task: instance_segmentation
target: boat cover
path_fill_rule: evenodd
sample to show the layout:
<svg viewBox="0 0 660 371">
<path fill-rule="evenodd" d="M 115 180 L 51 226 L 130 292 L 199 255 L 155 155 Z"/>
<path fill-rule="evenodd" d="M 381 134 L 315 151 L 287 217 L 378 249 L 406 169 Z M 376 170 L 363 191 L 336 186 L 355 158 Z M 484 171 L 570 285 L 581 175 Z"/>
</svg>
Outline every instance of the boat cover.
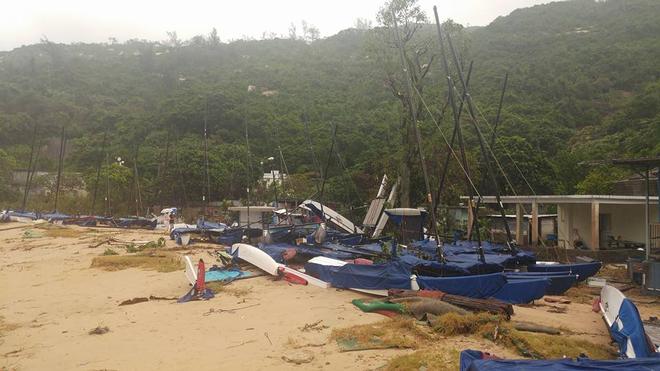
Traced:
<svg viewBox="0 0 660 371">
<path fill-rule="evenodd" d="M 442 276 L 460 276 L 478 274 L 487 274 L 491 273 L 502 272 L 503 268 L 501 265 L 493 263 L 482 263 L 476 260 L 468 261 L 453 261 L 445 263 L 417 258 L 413 255 L 411 255 L 404 251 L 399 259 L 407 264 L 411 267 L 411 273 L 423 276 L 437 277 Z"/>
<path fill-rule="evenodd" d="M 617 317 L 613 322 L 610 331 L 612 337 L 619 346 L 620 356 L 623 358 L 627 357 L 626 352 L 631 345 L 637 358 L 650 357 L 660 357 L 660 353 L 655 352 L 654 346 L 650 344 L 646 335 L 640 315 L 635 305 L 628 298 L 624 298 Z"/>
<path fill-rule="evenodd" d="M 519 250 L 513 255 L 508 247 L 502 244 L 494 244 L 483 240 L 482 245 L 486 262 L 489 263 L 501 264 L 506 267 L 523 266 L 536 263 L 536 257 L 534 253 L 529 251 Z M 466 241 L 462 240 L 451 244 L 445 244 L 441 247 L 447 260 L 460 261 L 479 259 L 477 245 L 477 241 Z M 437 246 L 434 240 L 427 239 L 414 242 L 409 245 L 410 250 L 418 250 L 429 256 L 436 257 L 437 253 Z"/>
<path fill-rule="evenodd" d="M 599 261 L 594 262 L 584 263 L 556 264 L 533 264 L 528 266 L 528 271 L 533 272 L 547 272 L 568 271 L 572 274 L 578 274 L 578 281 L 582 282 L 595 275 L 600 269 L 603 264 Z"/>
<path fill-rule="evenodd" d="M 507 282 L 503 273 L 496 273 L 492 274 L 449 277 L 432 277 L 420 276 L 416 278 L 420 289 L 435 290 L 439 290 L 450 294 L 476 298 L 486 298 L 491 297 L 503 287 Z"/>
<path fill-rule="evenodd" d="M 39 216 L 43 219 L 50 221 L 56 221 L 68 219 L 72 217 L 72 216 L 55 211 L 54 212 L 48 213 L 43 213 Z"/>
<path fill-rule="evenodd" d="M 197 228 L 201 230 L 207 230 L 220 232 L 223 231 L 228 228 L 226 224 L 222 223 L 214 222 L 206 220 L 200 218 L 200 219 L 197 220 Z"/>
<path fill-rule="evenodd" d="M 578 275 L 572 275 L 563 273 L 559 274 L 555 274 L 554 272 L 519 272 L 515 273 L 506 273 L 507 280 L 523 280 L 541 278 L 548 278 L 550 282 L 546 290 L 546 295 L 562 295 L 576 283 L 578 279 Z"/>
<path fill-rule="evenodd" d="M 605 371 L 617 371 L 621 370 L 632 371 L 639 371 L 660 370 L 660 358 L 643 358 L 615 360 L 594 360 L 584 357 L 573 359 L 568 358 L 553 360 L 531 360 L 527 359 L 515 360 L 510 360 L 498 359 L 480 351 L 472 350 L 463 350 L 460 355 L 460 371 L 514 371 L 531 370 L 584 371 L 594 370 Z"/>
<path fill-rule="evenodd" d="M 550 285 L 550 278 L 536 278 L 534 279 L 509 280 L 506 284 L 501 287 L 501 289 L 494 293 L 493 297 L 502 301 L 512 304 L 524 304 L 541 298 L 545 295 L 547 287 Z"/>
<path fill-rule="evenodd" d="M 6 212 L 6 215 L 15 217 L 28 218 L 34 220 L 38 219 L 39 215 L 38 214 L 34 212 L 24 211 L 13 211 L 9 210 L 11 211 Z"/>
<path fill-rule="evenodd" d="M 278 243 L 276 244 L 259 244 L 257 247 L 265 252 L 278 263 L 284 263 L 283 254 L 286 250 L 292 249 L 296 251 L 296 256 L 300 256 L 307 260 L 318 256 L 322 256 L 334 259 L 345 260 L 354 259 L 359 257 L 349 252 L 335 251 L 312 246 L 300 245 L 295 245 L 284 243 Z"/>
<path fill-rule="evenodd" d="M 117 221 L 117 226 L 124 228 L 140 228 L 153 229 L 156 227 L 157 219 L 137 218 L 119 218 Z"/>
<path fill-rule="evenodd" d="M 323 281 L 328 282 L 334 287 L 376 290 L 384 290 L 394 288 L 407 289 L 411 289 L 410 271 L 410 267 L 398 259 L 389 263 L 369 265 L 347 264 L 340 266 L 328 266 L 309 262 L 305 264 L 305 272 Z"/>
</svg>

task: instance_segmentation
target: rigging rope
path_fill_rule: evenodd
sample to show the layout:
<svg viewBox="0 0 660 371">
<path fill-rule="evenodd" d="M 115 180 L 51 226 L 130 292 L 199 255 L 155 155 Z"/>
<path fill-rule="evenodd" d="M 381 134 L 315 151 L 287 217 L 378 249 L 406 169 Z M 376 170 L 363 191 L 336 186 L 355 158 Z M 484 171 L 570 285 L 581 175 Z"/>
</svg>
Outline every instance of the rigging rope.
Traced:
<svg viewBox="0 0 660 371">
<path fill-rule="evenodd" d="M 455 151 L 447 139 L 439 124 L 435 119 L 432 114 L 425 100 L 420 93 L 416 87 L 413 87 L 415 91 L 420 98 L 423 105 L 429 114 L 446 144 L 454 158 L 456 159 L 461 169 L 466 176 L 472 188 L 480 199 L 482 197 L 474 183 L 472 179 L 468 174 L 467 170 L 463 166 Z"/>
</svg>

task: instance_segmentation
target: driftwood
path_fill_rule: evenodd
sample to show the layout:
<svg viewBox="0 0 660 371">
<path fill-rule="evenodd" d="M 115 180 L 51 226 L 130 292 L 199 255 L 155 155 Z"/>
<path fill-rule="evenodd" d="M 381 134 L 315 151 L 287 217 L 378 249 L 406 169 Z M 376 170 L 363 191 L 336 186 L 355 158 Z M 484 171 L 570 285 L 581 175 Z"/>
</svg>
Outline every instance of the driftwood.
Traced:
<svg viewBox="0 0 660 371">
<path fill-rule="evenodd" d="M 552 327 L 535 324 L 527 322 L 514 322 L 514 328 L 517 330 L 522 331 L 542 333 L 554 335 L 558 335 L 562 333 L 559 329 Z"/>
<path fill-rule="evenodd" d="M 567 299 L 561 298 L 559 298 L 547 296 L 543 298 L 545 302 L 553 303 L 566 304 L 570 304 L 571 302 L 572 301 Z"/>
<path fill-rule="evenodd" d="M 550 308 L 546 310 L 551 313 L 565 313 L 567 312 L 567 308 L 566 307 L 548 306 Z"/>
<path fill-rule="evenodd" d="M 136 304 L 149 301 L 158 300 L 164 300 L 169 301 L 176 300 L 179 298 L 173 297 L 159 297 L 151 295 L 152 296 L 146 297 L 138 297 L 131 299 L 125 300 L 120 303 L 119 306 L 122 306 Z"/>
<path fill-rule="evenodd" d="M 149 301 L 149 299 L 145 297 L 136 297 L 136 298 L 125 300 L 120 303 L 119 306 L 122 306 L 135 304 Z"/>
</svg>

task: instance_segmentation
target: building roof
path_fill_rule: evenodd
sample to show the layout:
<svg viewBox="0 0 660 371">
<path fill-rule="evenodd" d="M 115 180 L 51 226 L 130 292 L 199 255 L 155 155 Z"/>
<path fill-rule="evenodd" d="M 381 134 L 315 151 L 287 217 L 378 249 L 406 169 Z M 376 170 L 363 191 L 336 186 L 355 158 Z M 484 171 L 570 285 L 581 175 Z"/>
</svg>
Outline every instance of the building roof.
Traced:
<svg viewBox="0 0 660 371">
<path fill-rule="evenodd" d="M 247 212 L 249 208 L 250 212 L 272 212 L 276 210 L 276 208 L 268 206 L 238 206 L 234 207 L 229 207 L 228 210 L 231 211 L 243 211 Z"/>
<path fill-rule="evenodd" d="M 522 203 L 527 204 L 535 202 L 542 204 L 589 204 L 593 202 L 597 202 L 605 204 L 646 204 L 646 196 L 601 195 L 526 195 L 522 196 L 518 196 L 501 196 L 502 203 L 507 204 L 511 204 Z M 489 204 L 497 204 L 496 196 L 482 196 L 482 203 Z M 648 197 L 652 203 L 658 203 L 658 196 Z M 461 199 L 468 200 L 469 196 L 461 196 Z"/>
<path fill-rule="evenodd" d="M 540 218 L 556 218 L 558 214 L 538 214 L 537 217 Z M 487 216 L 490 218 L 501 218 L 501 214 L 491 214 Z M 513 219 L 517 218 L 515 214 L 506 214 L 506 218 Z M 523 218 L 527 219 L 531 219 L 533 215 L 529 214 L 525 214 L 524 213 Z"/>
</svg>

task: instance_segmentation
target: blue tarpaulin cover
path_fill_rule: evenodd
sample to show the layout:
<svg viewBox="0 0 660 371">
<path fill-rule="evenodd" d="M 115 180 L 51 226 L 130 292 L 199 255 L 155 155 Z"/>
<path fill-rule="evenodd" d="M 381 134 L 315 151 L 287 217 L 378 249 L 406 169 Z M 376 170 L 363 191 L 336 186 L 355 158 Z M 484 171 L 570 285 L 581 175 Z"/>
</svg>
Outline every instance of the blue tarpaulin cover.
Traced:
<svg viewBox="0 0 660 371">
<path fill-rule="evenodd" d="M 443 276 L 458 276 L 478 274 L 487 274 L 491 273 L 502 272 L 503 268 L 501 265 L 493 263 L 482 263 L 476 260 L 458 261 L 453 261 L 445 263 L 417 258 L 406 251 L 404 251 L 399 259 L 407 264 L 411 267 L 411 272 L 419 275 L 432 277 Z"/>
<path fill-rule="evenodd" d="M 421 276 L 417 277 L 417 281 L 421 289 L 438 290 L 451 294 L 475 298 L 484 298 L 491 297 L 503 287 L 507 282 L 503 273 L 495 273 L 493 274 L 477 275 L 453 277 L 427 277 Z"/>
<path fill-rule="evenodd" d="M 549 278 L 540 278 L 535 278 L 537 279 L 510 280 L 497 291 L 493 296 L 494 298 L 513 304 L 521 304 L 530 302 L 541 298 L 545 295 L 546 289 L 549 286 L 550 282 Z"/>
<path fill-rule="evenodd" d="M 253 275 L 251 272 L 246 271 L 242 271 L 238 269 L 224 269 L 222 270 L 210 270 L 205 273 L 205 282 L 224 281 L 229 282 L 239 278 L 249 277 Z"/>
<path fill-rule="evenodd" d="M 388 263 L 369 265 L 347 264 L 341 267 L 335 266 L 326 266 L 308 262 L 305 266 L 306 273 L 330 283 L 332 286 L 340 288 L 351 288 L 377 290 L 382 290 L 398 288 L 399 289 L 410 289 L 410 269 L 405 263 L 397 260 Z"/>
<path fill-rule="evenodd" d="M 587 371 L 591 370 L 608 371 L 618 371 L 622 370 L 631 371 L 639 371 L 660 370 L 660 358 L 644 358 L 616 360 L 594 360 L 587 358 L 547 360 L 514 360 L 492 359 L 484 359 L 484 353 L 480 351 L 470 350 L 463 350 L 460 355 L 460 371 L 496 371 L 548 370 L 565 371 Z"/>
<path fill-rule="evenodd" d="M 38 217 L 37 213 L 33 212 L 25 211 L 8 211 L 7 214 L 9 216 L 19 217 L 32 219 L 33 220 L 38 219 Z"/>
<path fill-rule="evenodd" d="M 41 218 L 47 220 L 51 221 L 52 220 L 62 220 L 66 219 L 71 218 L 71 216 L 55 211 L 54 212 L 48 213 L 44 213 L 40 215 Z"/>
<path fill-rule="evenodd" d="M 617 320 L 613 321 L 610 331 L 613 338 L 619 346 L 621 357 L 627 357 L 626 352 L 629 346 L 628 341 L 629 340 L 633 348 L 636 357 L 648 357 L 653 356 L 658 357 L 658 353 L 653 351 L 653 346 L 649 345 L 640 315 L 635 305 L 627 298 L 622 301 L 617 318 L 623 324 L 620 327 Z"/>
<path fill-rule="evenodd" d="M 600 269 L 603 263 L 596 261 L 598 262 L 582 263 L 558 264 L 533 264 L 528 266 L 528 271 L 533 272 L 547 272 L 568 271 L 572 274 L 577 274 L 580 282 L 584 281 L 588 278 L 595 275 Z"/>
</svg>

